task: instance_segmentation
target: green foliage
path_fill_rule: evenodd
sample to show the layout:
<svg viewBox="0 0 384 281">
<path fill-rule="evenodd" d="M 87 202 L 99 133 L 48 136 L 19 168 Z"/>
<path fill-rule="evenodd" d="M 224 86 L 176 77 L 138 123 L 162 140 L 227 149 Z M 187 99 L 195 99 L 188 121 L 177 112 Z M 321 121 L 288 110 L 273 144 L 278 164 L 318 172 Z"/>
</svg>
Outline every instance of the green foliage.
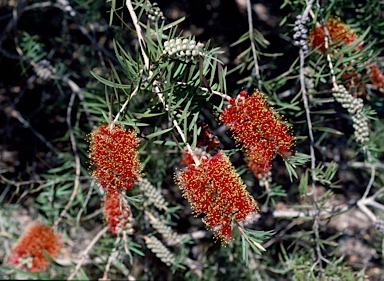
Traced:
<svg viewBox="0 0 384 281">
<path fill-rule="evenodd" d="M 222 14 L 228 7 L 229 1 L 208 1 L 203 5 L 191 3 L 185 7 L 145 1 L 73 1 L 54 3 L 34 1 L 13 7 L 11 2 L 1 5 L 0 18 L 8 23 L 0 38 L 0 65 L 6 65 L 0 92 L 1 118 L 7 124 L 0 127 L 4 139 L 1 143 L 0 241 L 6 250 L 0 250 L 0 278 L 5 279 L 77 280 L 110 279 L 246 280 L 356 280 L 375 279 L 374 269 L 383 267 L 381 224 L 384 211 L 381 187 L 384 183 L 381 173 L 384 148 L 383 104 L 383 76 L 373 77 L 369 67 L 375 64 L 383 71 L 383 2 L 371 0 L 364 2 L 286 0 L 282 3 L 254 7 L 257 17 L 238 6 L 229 17 Z M 229 156 L 235 169 L 260 207 L 260 211 L 239 222 L 235 221 L 236 211 L 231 216 L 233 239 L 224 247 L 211 237 L 215 229 L 204 229 L 202 213 L 195 218 L 173 179 L 186 165 L 181 163 L 186 147 L 200 157 L 221 149 Z M 140 139 L 139 156 L 143 173 L 132 189 L 121 193 L 122 200 L 129 205 L 132 218 L 131 229 L 117 234 L 108 233 L 103 206 L 105 190 L 90 174 L 93 168 L 88 157 L 87 135 L 96 125 L 112 123 L 135 129 Z M 268 103 L 291 128 L 295 139 L 295 153 L 282 151 L 273 159 L 271 171 L 256 177 L 249 169 L 239 146 L 217 118 L 242 88 L 251 93 L 255 88 L 264 93 Z M 45 272 L 33 273 L 7 263 L 13 246 L 28 222 L 37 218 L 61 233 L 65 248 L 59 257 L 46 256 L 52 265 Z M 328 49 L 322 53 L 320 46 L 310 46 L 306 53 L 305 44 L 296 38 L 298 30 L 308 37 L 314 27 L 335 14 L 358 35 L 349 45 L 330 41 Z M 365 120 L 369 134 L 366 141 L 359 141 L 356 136 Z M 347 89 L 348 100 L 335 96 L 335 89 Z M 359 252 L 355 252 L 351 238 L 359 239 Z M 357 115 L 352 105 L 361 103 Z M 193 5 L 199 5 L 198 20 Z M 266 13 L 258 14 L 261 7 Z"/>
<path fill-rule="evenodd" d="M 242 243 L 242 247 L 243 259 L 246 264 L 248 263 L 249 252 L 248 252 L 251 247 L 256 253 L 261 254 L 261 251 L 266 251 L 261 245 L 261 244 L 264 240 L 268 239 L 274 234 L 273 231 L 265 232 L 267 231 L 257 231 L 243 228 L 241 232 Z"/>
</svg>

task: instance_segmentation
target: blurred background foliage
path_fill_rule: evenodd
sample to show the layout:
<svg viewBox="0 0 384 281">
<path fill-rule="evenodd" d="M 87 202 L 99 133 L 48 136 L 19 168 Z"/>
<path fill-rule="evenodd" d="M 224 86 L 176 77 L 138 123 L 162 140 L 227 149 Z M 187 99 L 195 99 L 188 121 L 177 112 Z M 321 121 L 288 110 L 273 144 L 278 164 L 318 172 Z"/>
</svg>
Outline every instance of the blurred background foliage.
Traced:
<svg viewBox="0 0 384 281">
<path fill-rule="evenodd" d="M 114 40 L 136 61 L 138 40 L 123 1 L 66 1 L 0 0 L 0 204 L 0 244 L 0 258 L 3 262 L 26 223 L 38 217 L 48 224 L 61 219 L 60 229 L 66 242 L 66 249 L 56 264 L 46 272 L 35 274 L 13 271 L 5 263 L 0 266 L 0 278 L 67 279 L 82 252 L 104 225 L 100 205 L 101 191 L 89 176 L 86 135 L 105 118 L 101 112 L 110 112 L 109 90 L 90 73 L 113 80 L 116 72 L 125 83 L 124 70 L 115 54 Z M 244 265 L 241 240 L 236 239 L 226 247 L 213 242 L 211 233 L 204 230 L 200 218 L 193 217 L 188 206 L 173 181 L 175 167 L 180 167 L 180 150 L 153 142 L 145 142 L 140 151 L 149 182 L 170 204 L 165 211 L 147 202 L 154 193 L 144 193 L 144 200 L 134 197 L 143 193 L 143 186 L 130 193 L 138 233 L 162 233 L 151 225 L 144 212 L 149 210 L 163 219 L 179 235 L 194 234 L 172 250 L 184 265 L 174 269 L 161 262 L 145 245 L 142 238 L 130 237 L 127 254 L 114 257 L 108 277 L 112 279 L 131 278 L 151 280 L 312 280 L 366 280 L 382 280 L 383 272 L 382 233 L 373 227 L 356 207 L 356 202 L 364 193 L 370 177 L 369 165 L 376 165 L 377 169 L 373 192 L 383 186 L 382 165 L 384 142 L 383 109 L 384 93 L 368 86 L 362 99 L 375 113 L 371 125 L 370 146 L 374 156 L 374 163 L 367 163 L 359 146 L 353 140 L 353 129 L 340 105 L 328 102 L 332 86 L 325 56 L 314 52 L 307 57 L 307 80 L 311 85 L 310 99 L 314 130 L 318 177 L 321 184 L 317 190 L 321 207 L 335 209 L 319 226 L 320 237 L 316 236 L 312 216 L 289 215 L 289 211 L 310 208 L 312 199 L 301 195 L 307 192 L 309 164 L 296 167 L 298 178 L 291 181 L 283 160 L 279 157 L 273 161 L 273 179 L 267 191 L 248 170 L 234 143 L 216 121 L 210 105 L 202 105 L 201 117 L 232 155 L 231 160 L 261 206 L 261 215 L 253 226 L 260 230 L 273 230 L 276 234 L 266 242 L 267 251 L 261 256 L 249 250 L 249 263 Z M 293 44 L 295 18 L 306 8 L 306 1 L 251 1 L 255 42 L 258 53 L 259 78 L 255 73 L 248 31 L 247 1 L 196 0 L 188 1 L 158 0 L 158 5 L 169 23 L 185 17 L 177 26 L 176 33 L 205 43 L 210 41 L 210 48 L 221 48 L 217 55 L 227 68 L 226 93 L 234 97 L 242 89 L 259 88 L 278 112 L 291 124 L 296 138 L 296 151 L 309 155 L 308 128 L 301 99 L 299 77 L 299 48 Z M 384 68 L 383 52 L 384 42 L 384 4 L 379 1 L 324 0 L 317 2 L 325 18 L 336 14 L 360 35 L 369 30 L 363 42 L 371 47 L 355 60 L 362 63 L 372 61 Z M 115 246 L 119 245 L 113 235 L 107 234 L 95 245 L 76 278 L 81 279 L 101 278 Z M 143 105 L 153 108 L 153 99 L 143 94 L 143 99 L 130 105 L 131 112 L 143 112 Z M 142 138 L 167 120 L 154 116 L 144 120 L 152 126 L 142 131 Z M 324 256 L 330 263 L 315 264 L 314 244 L 321 246 Z M 60 215 L 72 195 L 75 181 L 79 181 L 79 188 L 64 219 Z M 364 68 L 360 65 L 364 83 L 370 85 Z M 287 216 L 275 217 L 276 211 L 287 211 Z M 214 96 L 212 103 L 219 108 L 221 100 Z M 313 27 L 317 19 L 311 19 L 306 28 Z M 111 4 L 116 6 L 116 13 L 111 15 Z M 81 170 L 76 172 L 76 161 L 80 162 Z M 382 219 L 382 210 L 375 213 Z"/>
</svg>

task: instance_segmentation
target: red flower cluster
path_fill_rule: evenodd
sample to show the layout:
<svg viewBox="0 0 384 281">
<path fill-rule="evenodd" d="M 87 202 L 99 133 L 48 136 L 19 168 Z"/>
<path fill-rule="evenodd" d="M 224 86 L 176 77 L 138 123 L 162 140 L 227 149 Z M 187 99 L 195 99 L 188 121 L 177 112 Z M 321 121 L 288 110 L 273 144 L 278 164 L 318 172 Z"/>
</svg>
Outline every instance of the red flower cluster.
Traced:
<svg viewBox="0 0 384 281">
<path fill-rule="evenodd" d="M 375 87 L 382 92 L 384 92 L 384 75 L 382 71 L 381 71 L 376 63 L 373 63 L 367 67 L 370 80 Z"/>
<path fill-rule="evenodd" d="M 330 36 L 330 39 L 334 42 L 340 41 L 339 42 L 341 46 L 349 44 L 355 41 L 358 37 L 354 31 L 347 25 L 341 21 L 339 17 L 332 16 L 327 19 L 325 24 Z M 325 45 L 324 43 L 325 39 L 325 35 L 324 28 L 321 24 L 317 23 L 314 29 L 310 33 L 308 38 L 310 46 L 319 47 L 322 52 L 326 51 L 325 50 Z M 360 45 L 355 48 L 357 49 L 361 49 L 363 45 Z"/>
<path fill-rule="evenodd" d="M 362 75 L 356 70 L 351 70 L 351 71 L 343 73 L 342 77 L 345 81 L 345 86 L 350 89 L 352 88 L 354 89 L 356 93 L 356 97 L 363 95 L 366 89 L 365 85 L 362 82 Z"/>
<path fill-rule="evenodd" d="M 18 265 L 22 268 L 32 272 L 37 272 L 45 270 L 50 264 L 44 255 L 43 248 L 53 259 L 57 256 L 62 248 L 62 244 L 58 235 L 55 234 L 52 228 L 45 226 L 43 223 L 35 221 L 29 225 L 13 247 L 9 258 L 8 263 Z"/>
<path fill-rule="evenodd" d="M 357 40 L 359 38 L 356 34 L 349 26 L 344 23 L 337 17 L 330 17 L 326 22 L 326 27 L 328 30 L 332 41 L 339 41 L 337 47 L 341 47 L 349 44 Z M 346 86 L 349 88 L 354 88 L 357 94 L 357 96 L 361 95 L 365 92 L 366 88 L 363 82 L 362 75 L 355 70 L 351 70 L 351 71 L 344 73 L 343 77 L 346 81 Z M 366 67 L 367 73 L 369 78 L 372 83 L 379 91 L 384 92 L 384 74 L 380 70 L 377 64 L 374 63 Z M 309 44 L 315 47 L 320 47 L 320 49 L 323 53 L 325 51 L 325 47 L 324 42 L 325 35 L 323 26 L 317 23 L 315 28 L 310 32 L 309 38 Z M 363 41 L 353 50 L 356 51 L 363 49 Z"/>
<path fill-rule="evenodd" d="M 208 152 L 219 145 L 220 145 L 220 143 L 216 137 L 208 130 L 208 125 L 204 123 L 203 123 L 201 127 L 201 131 L 197 138 L 197 146 L 207 146 L 206 148 L 206 152 Z"/>
<path fill-rule="evenodd" d="M 267 104 L 266 100 L 260 92 L 256 90 L 250 97 L 246 91 L 241 91 L 237 99 L 231 100 L 231 106 L 225 109 L 219 117 L 220 121 L 229 127 L 232 132 L 236 142 L 240 145 L 246 156 L 246 161 L 256 177 L 271 170 L 271 162 L 276 153 L 280 154 L 283 158 L 293 153 L 292 147 L 294 142 L 294 138 L 288 126 L 279 118 L 274 110 Z"/>
<path fill-rule="evenodd" d="M 132 222 L 132 218 L 129 204 L 123 200 L 121 200 L 121 194 L 117 192 L 112 188 L 108 188 L 104 198 L 104 217 L 106 221 L 109 226 L 109 231 L 112 233 L 119 233 L 123 230 L 128 230 L 133 231 L 131 223 Z"/>
<path fill-rule="evenodd" d="M 246 187 L 236 173 L 228 158 L 220 151 L 211 157 L 203 157 L 200 165 L 191 164 L 184 170 L 179 173 L 175 179 L 182 192 L 183 196 L 190 202 L 192 210 L 196 215 L 205 214 L 203 221 L 209 228 L 215 231 L 215 236 L 225 242 L 229 242 L 229 240 L 232 236 L 232 229 L 231 220 L 240 221 L 244 220 L 248 214 L 259 211 L 257 204 L 251 195 L 246 191 Z"/>
<path fill-rule="evenodd" d="M 99 182 L 103 188 L 113 188 L 117 190 L 125 189 L 130 190 L 141 172 L 140 164 L 138 159 L 137 150 L 139 141 L 134 130 L 127 131 L 121 126 L 117 125 L 113 127 L 106 125 L 102 125 L 95 128 L 90 135 L 90 145 L 89 156 L 94 170 L 92 174 Z"/>
<path fill-rule="evenodd" d="M 101 125 L 93 130 L 89 138 L 90 143 L 89 156 L 91 161 L 91 165 L 94 170 L 92 174 L 106 191 L 104 197 L 104 217 L 109 226 L 110 233 L 118 233 L 131 227 L 131 214 L 129 205 L 121 200 L 121 195 L 122 191 L 131 189 L 134 183 L 140 175 L 141 169 L 137 149 L 139 145 L 139 140 L 134 130 L 126 131 L 123 126 L 115 125 L 116 126 Z"/>
</svg>

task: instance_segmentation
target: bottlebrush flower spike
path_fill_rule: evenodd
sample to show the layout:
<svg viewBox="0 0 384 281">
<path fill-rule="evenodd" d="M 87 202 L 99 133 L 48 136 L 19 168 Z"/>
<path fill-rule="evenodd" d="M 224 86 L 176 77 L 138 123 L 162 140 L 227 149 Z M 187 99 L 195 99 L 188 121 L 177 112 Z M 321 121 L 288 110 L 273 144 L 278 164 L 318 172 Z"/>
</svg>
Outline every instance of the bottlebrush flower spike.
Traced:
<svg viewBox="0 0 384 281">
<path fill-rule="evenodd" d="M 379 91 L 384 92 L 384 75 L 382 71 L 381 71 L 376 63 L 373 63 L 367 67 L 368 74 L 371 82 Z"/>
<path fill-rule="evenodd" d="M 201 127 L 201 131 L 197 138 L 197 142 L 196 146 L 206 146 L 206 152 L 208 152 L 220 145 L 220 143 L 217 138 L 216 136 L 209 132 L 209 129 L 207 124 L 203 123 Z"/>
<path fill-rule="evenodd" d="M 45 270 L 49 266 L 50 262 L 46 258 L 44 254 L 43 249 L 53 258 L 57 256 L 62 248 L 62 244 L 58 235 L 54 233 L 53 229 L 40 222 L 35 221 L 31 223 L 17 241 L 13 247 L 9 258 L 8 263 L 17 265 L 31 272 L 39 272 Z"/>
<path fill-rule="evenodd" d="M 260 92 L 256 90 L 250 97 L 246 91 L 241 91 L 238 97 L 231 102 L 231 106 L 227 107 L 219 116 L 219 120 L 227 126 L 231 130 L 238 145 L 240 145 L 246 156 L 246 161 L 251 171 L 258 177 L 271 169 L 271 162 L 276 153 L 280 154 L 284 158 L 293 153 L 292 147 L 294 143 L 294 138 L 288 126 L 281 119 L 271 107 L 267 104 L 266 100 Z"/>
<path fill-rule="evenodd" d="M 247 192 L 246 187 L 242 182 L 227 156 L 220 151 L 211 157 L 203 157 L 200 165 L 190 164 L 174 178 L 182 193 L 183 197 L 188 200 L 195 215 L 205 214 L 203 221 L 209 229 L 215 231 L 215 237 L 220 239 L 227 244 L 232 236 L 232 227 L 231 220 L 240 221 L 245 220 L 248 215 L 259 210 L 256 202 L 252 196 Z"/>
<path fill-rule="evenodd" d="M 358 37 L 354 31 L 347 25 L 341 21 L 339 17 L 332 16 L 327 19 L 325 24 L 330 36 L 331 41 L 340 41 L 340 45 L 346 45 L 351 43 L 355 41 Z M 324 28 L 321 24 L 317 23 L 315 27 L 310 33 L 308 38 L 310 46 L 319 47 L 322 52 L 326 51 L 325 50 L 325 45 L 324 43 L 325 39 L 325 35 Z M 356 47 L 356 49 L 362 49 L 362 44 Z"/>
<path fill-rule="evenodd" d="M 120 233 L 124 230 L 131 232 L 133 232 L 132 225 L 132 221 L 133 221 L 131 213 L 129 204 L 125 201 L 121 199 L 121 194 L 113 188 L 109 188 L 105 194 L 103 207 L 104 213 L 104 217 L 106 221 L 109 226 L 109 231 L 112 233 Z"/>
<path fill-rule="evenodd" d="M 94 170 L 92 174 L 99 182 L 103 188 L 107 188 L 111 187 L 117 190 L 125 189 L 127 190 L 131 189 L 134 183 L 139 176 L 141 172 L 137 149 L 139 144 L 139 141 L 134 130 L 130 130 L 126 131 L 123 126 L 117 125 L 113 127 L 106 125 L 102 125 L 95 128 L 89 138 L 90 145 L 89 154 L 91 165 Z"/>
</svg>

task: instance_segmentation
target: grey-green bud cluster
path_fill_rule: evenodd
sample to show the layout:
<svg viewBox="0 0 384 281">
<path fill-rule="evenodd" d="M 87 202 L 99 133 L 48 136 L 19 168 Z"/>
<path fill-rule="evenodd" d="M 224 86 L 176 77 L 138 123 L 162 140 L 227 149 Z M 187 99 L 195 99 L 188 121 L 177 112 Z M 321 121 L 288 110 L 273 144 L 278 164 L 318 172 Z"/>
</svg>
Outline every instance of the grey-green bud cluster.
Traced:
<svg viewBox="0 0 384 281">
<path fill-rule="evenodd" d="M 175 257 L 163 244 L 163 243 L 154 236 L 150 237 L 146 237 L 148 238 L 144 240 L 148 248 L 162 261 L 167 265 L 170 266 L 175 263 Z"/>
<path fill-rule="evenodd" d="M 156 2 L 155 2 L 151 4 L 150 3 L 147 7 L 149 8 L 146 10 L 146 13 L 148 17 L 151 21 L 155 22 L 160 19 L 161 20 L 165 20 L 165 18 L 163 15 L 163 13 Z"/>
<path fill-rule="evenodd" d="M 308 66 L 306 67 L 304 67 L 304 72 L 305 78 L 304 83 L 305 81 L 305 86 L 307 90 L 307 92 L 315 92 L 315 75 L 316 77 L 315 71 L 314 69 Z"/>
<path fill-rule="evenodd" d="M 364 114 L 360 113 L 357 114 L 352 116 L 353 126 L 353 127 L 355 130 L 355 136 L 358 142 L 365 143 L 369 141 L 369 136 L 368 119 Z"/>
<path fill-rule="evenodd" d="M 157 209 L 162 210 L 167 210 L 168 206 L 168 202 L 165 199 L 161 193 L 161 191 L 153 186 L 148 180 L 144 178 L 138 184 L 141 190 L 146 198 L 146 203 L 152 205 L 154 205 Z"/>
<path fill-rule="evenodd" d="M 308 31 L 306 27 L 305 29 L 305 24 L 309 21 L 308 17 L 303 17 L 299 14 L 296 18 L 294 30 L 295 32 L 293 36 L 294 40 L 294 45 L 299 47 L 303 50 L 304 54 L 308 53 L 308 41 L 307 39 L 308 35 Z"/>
<path fill-rule="evenodd" d="M 364 105 L 362 99 L 353 97 L 346 89 L 345 87 L 341 85 L 338 90 L 333 89 L 333 96 L 335 97 L 336 101 L 340 103 L 343 107 L 347 109 L 350 115 L 353 122 L 353 127 L 355 130 L 355 136 L 357 141 L 361 143 L 365 143 L 369 141 L 369 134 L 368 119 L 366 115 L 364 114 L 363 109 Z"/>
<path fill-rule="evenodd" d="M 56 72 L 57 71 L 55 67 L 53 67 L 49 61 L 44 59 L 35 64 L 34 67 L 35 72 L 37 76 L 43 80 L 47 80 L 51 78 Z"/>
<path fill-rule="evenodd" d="M 197 44 L 195 40 L 184 38 L 186 39 L 178 38 L 176 39 L 170 39 L 169 41 L 165 41 L 164 43 L 164 47 L 163 54 L 171 58 L 183 59 L 184 60 L 189 61 L 198 59 L 199 56 L 203 55 L 203 50 L 204 44 L 199 42 Z"/>
<path fill-rule="evenodd" d="M 266 183 L 271 183 L 272 181 L 272 172 L 270 171 L 258 175 L 259 182 L 259 186 L 262 187 L 264 187 L 268 184 Z"/>
<path fill-rule="evenodd" d="M 168 226 L 166 221 L 163 217 L 157 216 L 150 220 L 150 222 L 154 229 L 156 229 L 163 237 L 167 245 L 172 246 L 170 245 L 175 245 L 181 243 L 184 237 L 178 234 L 169 226 Z"/>
</svg>

